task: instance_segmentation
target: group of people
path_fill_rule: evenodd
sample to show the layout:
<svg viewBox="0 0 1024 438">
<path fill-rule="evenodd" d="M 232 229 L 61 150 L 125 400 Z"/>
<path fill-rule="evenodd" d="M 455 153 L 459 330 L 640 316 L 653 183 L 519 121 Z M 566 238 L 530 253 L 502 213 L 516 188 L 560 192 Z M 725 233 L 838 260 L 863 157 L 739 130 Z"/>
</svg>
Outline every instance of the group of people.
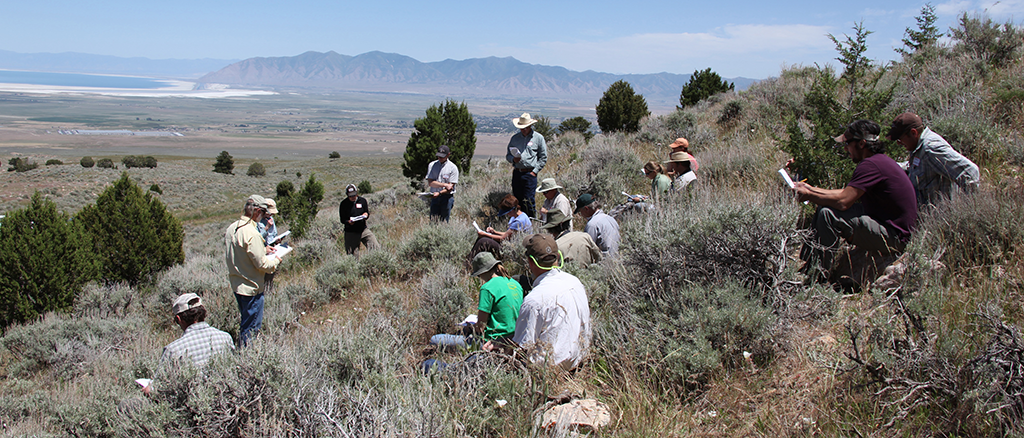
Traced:
<svg viewBox="0 0 1024 438">
<path fill-rule="evenodd" d="M 545 178 L 537 188 L 537 176 L 547 162 L 545 137 L 531 129 L 536 120 L 525 113 L 512 121 L 520 131 L 511 138 L 506 158 L 512 165 L 512 192 L 499 203 L 499 215 L 509 217 L 508 230 L 500 232 L 490 227 L 480 231 L 471 256 L 472 276 L 482 279 L 477 317 L 468 334 L 480 337 L 483 350 L 522 350 L 532 361 L 568 369 L 576 368 L 588 350 L 591 338 L 590 313 L 586 290 L 580 281 L 560 268 L 568 261 L 590 264 L 617 255 L 620 236 L 617 220 L 602 211 L 600 202 L 588 193 L 578 196 L 573 207 L 554 178 Z M 952 148 L 942 137 L 929 129 L 915 113 L 903 113 L 893 120 L 886 137 L 908 150 L 908 161 L 901 164 L 884 154 L 880 125 L 870 120 L 854 120 L 835 140 L 843 145 L 856 166 L 850 182 L 842 189 L 823 189 L 798 181 L 792 186 L 797 199 L 818 205 L 813 222 L 815 241 L 800 251 L 810 274 L 824 275 L 832 266 L 833 255 L 843 239 L 858 248 L 888 254 L 901 252 L 910 239 L 920 210 L 958 192 L 973 192 L 981 182 L 978 166 Z M 275 200 L 252 194 L 245 202 L 242 216 L 225 230 L 225 259 L 240 315 L 239 345 L 245 346 L 259 330 L 262 322 L 264 295 L 272 286 L 273 275 L 281 260 L 271 244 L 277 236 Z M 230 335 L 205 324 L 206 311 L 198 294 L 183 294 L 172 305 L 173 319 L 185 334 L 165 348 L 158 371 L 169 362 L 187 358 L 200 367 L 214 354 L 235 348 Z M 682 137 L 671 144 L 670 158 L 662 163 L 647 162 L 642 171 L 650 181 L 654 200 L 670 191 L 680 191 L 696 182 L 697 161 L 689 151 L 689 142 Z M 441 146 L 427 170 L 431 217 L 448 221 L 459 176 L 447 146 Z M 361 244 L 372 250 L 380 245 L 365 223 L 369 215 L 368 203 L 351 184 L 338 210 L 344 226 L 346 252 L 356 254 Z M 532 281 L 514 281 L 501 263 L 501 242 L 522 234 L 527 266 Z M 583 232 L 572 231 L 573 214 L 579 214 L 587 221 Z M 534 202 L 535 192 L 546 198 L 537 215 Z M 539 218 L 541 233 L 533 234 L 533 217 Z M 433 338 L 432 343 L 452 342 L 450 338 Z"/>
<path fill-rule="evenodd" d="M 980 173 L 977 165 L 952 148 L 943 138 L 926 127 L 918 115 L 907 112 L 896 117 L 892 122 L 886 138 L 904 147 L 909 153 L 908 162 L 901 164 L 884 154 L 880 125 L 870 120 L 855 120 L 834 140 L 845 146 L 847 152 L 856 165 L 851 181 L 842 189 L 823 189 L 798 181 L 793 186 L 797 200 L 811 202 L 819 206 L 813 220 L 815 244 L 805 245 L 801 252 L 809 278 L 826 280 L 833 264 L 833 258 L 841 242 L 845 240 L 855 247 L 882 254 L 900 253 L 909 241 L 916 224 L 919 210 L 949 197 L 956 191 L 973 192 L 980 183 Z"/>
</svg>

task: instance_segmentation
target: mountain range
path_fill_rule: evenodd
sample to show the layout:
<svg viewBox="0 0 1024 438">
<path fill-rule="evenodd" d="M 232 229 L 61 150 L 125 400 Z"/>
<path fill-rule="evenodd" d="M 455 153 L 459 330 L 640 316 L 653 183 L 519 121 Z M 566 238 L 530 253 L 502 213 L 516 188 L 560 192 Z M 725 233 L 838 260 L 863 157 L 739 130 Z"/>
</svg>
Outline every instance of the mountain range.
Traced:
<svg viewBox="0 0 1024 438">
<path fill-rule="evenodd" d="M 470 96 L 493 96 L 597 99 L 614 81 L 625 80 L 649 101 L 672 105 L 678 102 L 681 87 L 689 81 L 690 75 L 669 73 L 619 75 L 592 71 L 579 72 L 556 66 L 529 64 L 510 57 L 493 57 L 422 62 L 405 55 L 375 51 L 353 56 L 343 55 L 332 51 L 324 53 L 312 51 L 289 57 L 256 57 L 243 60 L 197 59 L 171 59 L 155 60 L 141 57 L 129 58 L 68 52 L 24 54 L 0 50 L 0 69 L 155 76 L 247 87 L 305 90 L 324 92 L 343 90 L 350 91 L 389 92 Z M 757 80 L 739 77 L 725 79 L 735 84 L 737 90 L 744 90 Z"/>
</svg>

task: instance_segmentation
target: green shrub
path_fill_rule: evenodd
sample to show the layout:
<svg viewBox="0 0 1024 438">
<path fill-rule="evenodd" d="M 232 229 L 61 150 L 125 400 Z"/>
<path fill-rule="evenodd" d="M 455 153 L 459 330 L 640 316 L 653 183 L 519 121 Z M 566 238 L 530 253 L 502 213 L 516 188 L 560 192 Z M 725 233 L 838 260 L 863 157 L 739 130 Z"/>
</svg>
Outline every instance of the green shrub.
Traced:
<svg viewBox="0 0 1024 438">
<path fill-rule="evenodd" d="M 321 239 L 305 239 L 300 242 L 294 242 L 293 246 L 293 250 L 282 262 L 278 269 L 279 272 L 292 272 L 301 271 L 320 264 L 339 253 L 339 249 L 335 242 Z"/>
<path fill-rule="evenodd" d="M 265 176 L 266 172 L 265 168 L 262 163 L 255 162 L 250 165 L 247 171 L 247 176 L 261 177 Z"/>
<path fill-rule="evenodd" d="M 95 247 L 95 254 L 103 264 L 101 277 L 107 282 L 124 281 L 132 285 L 152 281 L 159 271 L 184 261 L 183 241 L 184 237 L 181 221 L 169 212 L 161 201 L 132 182 L 126 172 L 106 190 L 97 198 L 95 205 L 86 205 L 76 217 L 91 236 Z"/>
<path fill-rule="evenodd" d="M 595 109 L 600 129 L 605 133 L 618 132 L 635 132 L 639 130 L 641 120 L 651 114 L 643 96 L 635 93 L 631 85 L 622 79 L 609 86 L 602 96 Z"/>
<path fill-rule="evenodd" d="M 15 157 L 10 159 L 8 163 L 11 167 L 6 170 L 9 172 L 14 171 L 19 172 L 23 172 L 31 170 L 38 168 L 38 163 L 31 162 L 28 158 Z"/>
<path fill-rule="evenodd" d="M 680 108 L 692 106 L 709 97 L 722 93 L 734 91 L 734 84 L 724 80 L 716 73 L 711 70 L 711 67 L 701 71 L 695 70 L 689 79 L 688 83 L 683 86 L 680 97 Z"/>
<path fill-rule="evenodd" d="M 87 157 L 83 157 L 80 161 L 80 165 L 85 168 L 90 168 L 94 166 L 96 164 L 92 157 L 85 156 Z"/>
<path fill-rule="evenodd" d="M 594 133 L 590 132 L 591 122 L 581 116 L 566 119 L 561 122 L 557 128 L 558 135 L 564 135 L 570 132 L 577 132 L 583 136 L 584 136 L 585 141 L 589 142 L 594 137 Z"/>
<path fill-rule="evenodd" d="M 337 159 L 341 157 L 340 153 L 336 151 L 332 151 L 329 155 L 329 159 Z"/>
<path fill-rule="evenodd" d="M 465 102 L 459 103 L 447 98 L 444 103 L 430 106 L 426 111 L 425 117 L 414 120 L 415 131 L 411 134 L 406 146 L 402 168 L 403 175 L 418 184 L 426 176 L 428 163 L 437 159 L 436 152 L 441 145 L 449 146 L 451 153 L 449 158 L 463 174 L 469 174 L 476 147 L 476 124 Z"/>
<path fill-rule="evenodd" d="M 23 322 L 33 319 L 46 312 L 68 310 L 73 303 L 76 295 L 84 284 L 98 277 L 100 265 L 80 222 L 71 220 L 66 214 L 57 211 L 56 205 L 36 192 L 27 207 L 7 213 L 0 228 L 0 327 L 5 327 L 13 322 Z"/>
<path fill-rule="evenodd" d="M 728 102 L 723 106 L 722 111 L 718 119 L 717 123 L 721 125 L 731 125 L 736 123 L 742 116 L 744 106 L 742 100 L 733 100 Z"/>
<path fill-rule="evenodd" d="M 341 298 L 345 296 L 347 291 L 353 288 L 360 282 L 359 267 L 359 263 L 354 256 L 346 255 L 324 263 L 316 272 L 314 276 L 314 280 L 319 288 L 323 290 L 329 295 L 332 300 Z"/>
<path fill-rule="evenodd" d="M 114 169 L 115 167 L 114 163 L 113 163 L 112 159 L 108 158 L 102 158 L 96 163 L 97 167 L 109 169 Z"/>
<path fill-rule="evenodd" d="M 299 192 L 289 198 L 289 208 L 294 219 L 290 221 L 290 230 L 295 238 L 301 238 L 309 228 L 316 217 L 319 210 L 319 202 L 323 201 L 324 193 L 324 188 L 323 184 L 316 180 L 315 175 L 312 174 Z"/>
<path fill-rule="evenodd" d="M 360 194 L 364 196 L 373 192 L 371 184 L 368 180 L 363 180 L 357 185 L 357 189 Z"/>
<path fill-rule="evenodd" d="M 45 165 L 49 166 L 54 165 L 63 165 L 63 163 L 61 160 L 57 159 L 50 159 L 46 161 Z"/>
<path fill-rule="evenodd" d="M 291 200 L 294 193 L 294 186 L 292 182 L 287 180 L 283 180 L 276 187 L 276 196 L 275 200 L 279 211 L 279 216 L 286 221 L 290 221 L 292 217 L 292 212 L 293 212 Z"/>
<path fill-rule="evenodd" d="M 149 187 L 149 191 L 155 193 L 159 194 L 163 194 L 162 190 L 158 184 L 154 183 Z"/>
<path fill-rule="evenodd" d="M 227 174 L 233 174 L 234 164 L 233 157 L 226 151 L 222 151 L 217 157 L 214 166 L 214 172 L 218 173 Z"/>
<path fill-rule="evenodd" d="M 139 156 L 129 155 L 122 158 L 122 163 L 126 169 L 129 168 L 153 168 L 157 167 L 157 160 L 151 156 Z"/>
</svg>

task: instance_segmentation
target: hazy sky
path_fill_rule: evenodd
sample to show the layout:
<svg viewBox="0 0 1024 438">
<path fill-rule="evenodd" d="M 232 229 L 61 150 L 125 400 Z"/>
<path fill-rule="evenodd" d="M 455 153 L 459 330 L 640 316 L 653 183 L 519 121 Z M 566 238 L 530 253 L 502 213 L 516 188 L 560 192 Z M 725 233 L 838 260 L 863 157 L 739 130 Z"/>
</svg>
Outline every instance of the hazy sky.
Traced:
<svg viewBox="0 0 1024 438">
<path fill-rule="evenodd" d="M 202 58 L 238 59 L 297 55 L 306 51 L 333 51 L 350 56 L 376 50 L 403 54 L 425 62 L 493 56 L 512 56 L 524 62 L 622 74 L 667 72 L 684 74 L 709 67 L 725 77 L 763 78 L 777 75 L 783 65 L 835 63 L 834 45 L 825 36 L 830 33 L 842 38 L 858 20 L 875 33 L 868 38 L 869 56 L 880 61 L 892 59 L 907 26 L 912 28 L 924 2 L 870 0 L 838 3 L 802 0 L 784 2 L 756 1 L 558 1 L 540 2 L 446 1 L 230 0 L 182 0 L 174 1 L 104 0 L 98 3 L 79 0 L 7 0 L 0 3 L 0 49 L 23 53 L 75 52 L 130 57 L 193 59 Z M 955 23 L 960 12 L 986 12 L 997 21 L 1024 22 L 1024 0 L 955 0 L 934 4 L 943 32 Z"/>
</svg>

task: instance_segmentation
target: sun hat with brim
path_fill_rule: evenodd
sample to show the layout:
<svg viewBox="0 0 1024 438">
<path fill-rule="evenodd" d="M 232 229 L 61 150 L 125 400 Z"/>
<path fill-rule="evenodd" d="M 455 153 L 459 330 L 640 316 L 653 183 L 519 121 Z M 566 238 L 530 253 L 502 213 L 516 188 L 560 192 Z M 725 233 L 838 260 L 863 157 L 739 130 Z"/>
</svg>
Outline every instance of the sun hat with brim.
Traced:
<svg viewBox="0 0 1024 438">
<path fill-rule="evenodd" d="M 662 162 L 665 164 L 673 162 L 678 162 L 695 161 L 694 157 L 690 154 L 686 152 L 673 152 L 670 156 L 669 160 Z"/>
<path fill-rule="evenodd" d="M 501 263 L 492 253 L 484 251 L 478 254 L 472 259 L 472 267 L 474 271 L 470 276 L 478 276 L 487 272 L 494 268 L 496 265 Z"/>
<path fill-rule="evenodd" d="M 584 208 L 594 202 L 594 196 L 588 193 L 584 193 L 577 198 L 576 203 L 576 207 L 573 213 L 577 213 Z"/>
<path fill-rule="evenodd" d="M 540 185 L 535 192 L 540 193 L 547 192 L 547 191 L 564 188 L 557 184 L 554 178 L 547 178 L 542 180 Z"/>
<path fill-rule="evenodd" d="M 199 307 L 203 305 L 201 297 L 194 293 L 187 293 L 178 297 L 172 305 L 172 311 L 174 315 L 177 315 L 193 308 Z"/>
<path fill-rule="evenodd" d="M 521 129 L 528 127 L 537 122 L 537 120 L 532 118 L 529 113 L 523 113 L 520 117 L 512 119 L 513 124 L 516 128 Z"/>
<path fill-rule="evenodd" d="M 565 215 L 561 210 L 557 210 L 547 212 L 546 222 L 539 228 L 547 230 L 558 227 L 559 226 L 571 219 Z"/>
<path fill-rule="evenodd" d="M 268 198 L 266 199 L 267 209 L 267 213 L 270 214 L 276 214 L 279 212 L 276 206 L 276 202 L 272 199 Z"/>
</svg>

